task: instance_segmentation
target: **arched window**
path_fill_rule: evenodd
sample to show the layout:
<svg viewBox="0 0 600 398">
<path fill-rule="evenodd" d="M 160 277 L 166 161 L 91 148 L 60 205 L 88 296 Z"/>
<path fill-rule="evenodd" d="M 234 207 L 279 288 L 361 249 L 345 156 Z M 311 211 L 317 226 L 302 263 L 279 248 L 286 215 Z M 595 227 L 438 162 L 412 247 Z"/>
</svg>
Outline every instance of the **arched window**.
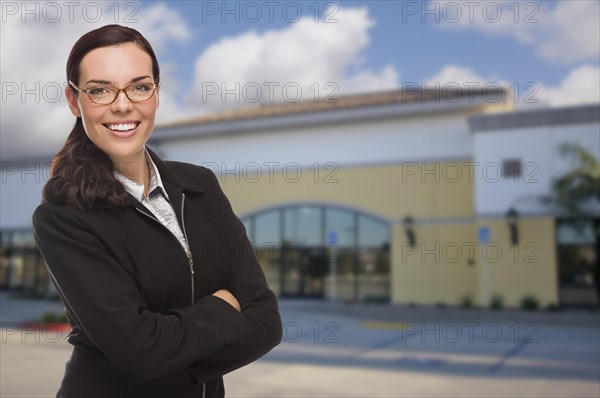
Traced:
<svg viewBox="0 0 600 398">
<path fill-rule="evenodd" d="M 274 291 L 284 297 L 302 297 L 327 298 L 346 301 L 389 301 L 390 269 L 390 228 L 387 223 L 367 214 L 354 210 L 333 206 L 307 204 L 280 207 L 254 213 L 242 218 L 257 256 Z"/>
</svg>

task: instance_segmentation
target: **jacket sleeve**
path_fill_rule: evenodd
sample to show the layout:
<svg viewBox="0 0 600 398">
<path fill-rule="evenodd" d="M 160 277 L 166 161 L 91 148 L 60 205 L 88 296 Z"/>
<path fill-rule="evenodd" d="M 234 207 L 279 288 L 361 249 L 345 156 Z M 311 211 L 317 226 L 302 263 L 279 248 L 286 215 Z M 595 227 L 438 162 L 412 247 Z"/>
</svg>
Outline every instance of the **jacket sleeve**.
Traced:
<svg viewBox="0 0 600 398">
<path fill-rule="evenodd" d="M 234 341 L 220 348 L 210 355 L 195 362 L 191 369 L 195 376 L 202 381 L 207 381 L 239 368 L 257 359 L 265 354 L 280 343 L 282 336 L 282 325 L 275 296 L 268 286 L 265 276 L 249 241 L 243 224 L 234 213 L 229 201 L 222 190 L 215 175 L 209 169 L 208 173 L 222 223 L 228 243 L 227 251 L 231 268 L 230 275 L 226 288 L 235 296 L 240 303 L 243 321 L 235 325 L 235 329 L 221 330 L 221 333 L 235 335 Z"/>
<path fill-rule="evenodd" d="M 209 294 L 194 304 L 162 313 L 156 313 L 149 310 L 138 287 L 134 276 L 113 257 L 106 243 L 99 240 L 98 235 L 83 223 L 79 212 L 71 207 L 46 203 L 39 206 L 33 214 L 33 223 L 36 242 L 64 304 L 77 327 L 81 328 L 91 343 L 105 355 L 115 366 L 139 380 L 159 377 L 187 368 L 200 358 L 210 357 L 221 348 L 236 343 L 238 336 L 231 333 L 214 333 L 215 330 L 234 330 L 238 325 L 247 324 L 248 316 L 240 313 L 223 300 Z M 236 280 L 234 291 L 241 293 L 246 313 L 254 320 L 271 320 L 274 315 L 274 299 L 262 288 L 254 293 L 250 292 L 258 277 L 256 269 L 244 275 L 253 275 L 254 281 L 249 286 Z"/>
</svg>

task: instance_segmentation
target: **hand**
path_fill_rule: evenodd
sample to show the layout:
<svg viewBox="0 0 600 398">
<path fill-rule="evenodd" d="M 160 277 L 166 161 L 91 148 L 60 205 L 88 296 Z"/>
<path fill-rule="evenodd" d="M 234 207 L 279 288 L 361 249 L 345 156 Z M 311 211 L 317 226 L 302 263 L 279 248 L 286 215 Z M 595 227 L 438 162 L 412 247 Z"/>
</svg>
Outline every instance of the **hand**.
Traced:
<svg viewBox="0 0 600 398">
<path fill-rule="evenodd" d="M 241 311 L 241 307 L 238 301 L 229 290 L 225 289 L 221 289 L 212 294 L 212 295 L 220 298 L 224 300 L 237 310 L 239 312 Z"/>
</svg>

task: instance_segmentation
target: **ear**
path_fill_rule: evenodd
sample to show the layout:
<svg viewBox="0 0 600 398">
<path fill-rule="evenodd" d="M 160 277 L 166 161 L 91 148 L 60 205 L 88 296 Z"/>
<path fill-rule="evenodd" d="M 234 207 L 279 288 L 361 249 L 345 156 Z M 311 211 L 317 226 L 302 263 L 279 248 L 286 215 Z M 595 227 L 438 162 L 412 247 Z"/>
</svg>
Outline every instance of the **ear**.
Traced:
<svg viewBox="0 0 600 398">
<path fill-rule="evenodd" d="M 160 101 L 159 99 L 160 85 L 156 88 L 155 96 L 156 94 L 156 109 L 160 108 L 159 107 Z"/>
<path fill-rule="evenodd" d="M 73 115 L 77 117 L 81 117 L 81 111 L 79 107 L 78 101 L 78 97 L 73 93 L 73 91 L 70 86 L 66 86 L 68 87 L 65 87 L 65 96 L 67 100 L 70 109 Z"/>
</svg>

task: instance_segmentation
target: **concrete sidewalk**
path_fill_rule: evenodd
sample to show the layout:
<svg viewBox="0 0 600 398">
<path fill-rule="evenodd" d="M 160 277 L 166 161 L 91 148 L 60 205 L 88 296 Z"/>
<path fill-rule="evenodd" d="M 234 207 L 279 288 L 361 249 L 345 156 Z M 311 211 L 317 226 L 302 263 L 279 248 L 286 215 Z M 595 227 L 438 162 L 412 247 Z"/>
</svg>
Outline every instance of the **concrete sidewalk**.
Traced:
<svg viewBox="0 0 600 398">
<path fill-rule="evenodd" d="M 402 397 L 467 397 L 600 397 L 600 337 L 597 312 L 575 311 L 553 313 L 537 312 L 468 310 L 452 308 L 409 307 L 390 305 L 350 305 L 311 301 L 280 300 L 284 327 L 283 343 L 257 362 L 224 376 L 228 397 Z M 70 350 L 63 334 L 50 330 L 28 332 L 16 331 L 6 324 L 2 331 L 2 346 L 0 366 L 0 397 L 54 397 Z M 9 301 L 1 305 L 18 308 L 2 314 L 2 318 L 14 322 L 21 315 L 27 319 L 56 304 L 60 311 L 60 303 L 13 303 Z"/>
</svg>

